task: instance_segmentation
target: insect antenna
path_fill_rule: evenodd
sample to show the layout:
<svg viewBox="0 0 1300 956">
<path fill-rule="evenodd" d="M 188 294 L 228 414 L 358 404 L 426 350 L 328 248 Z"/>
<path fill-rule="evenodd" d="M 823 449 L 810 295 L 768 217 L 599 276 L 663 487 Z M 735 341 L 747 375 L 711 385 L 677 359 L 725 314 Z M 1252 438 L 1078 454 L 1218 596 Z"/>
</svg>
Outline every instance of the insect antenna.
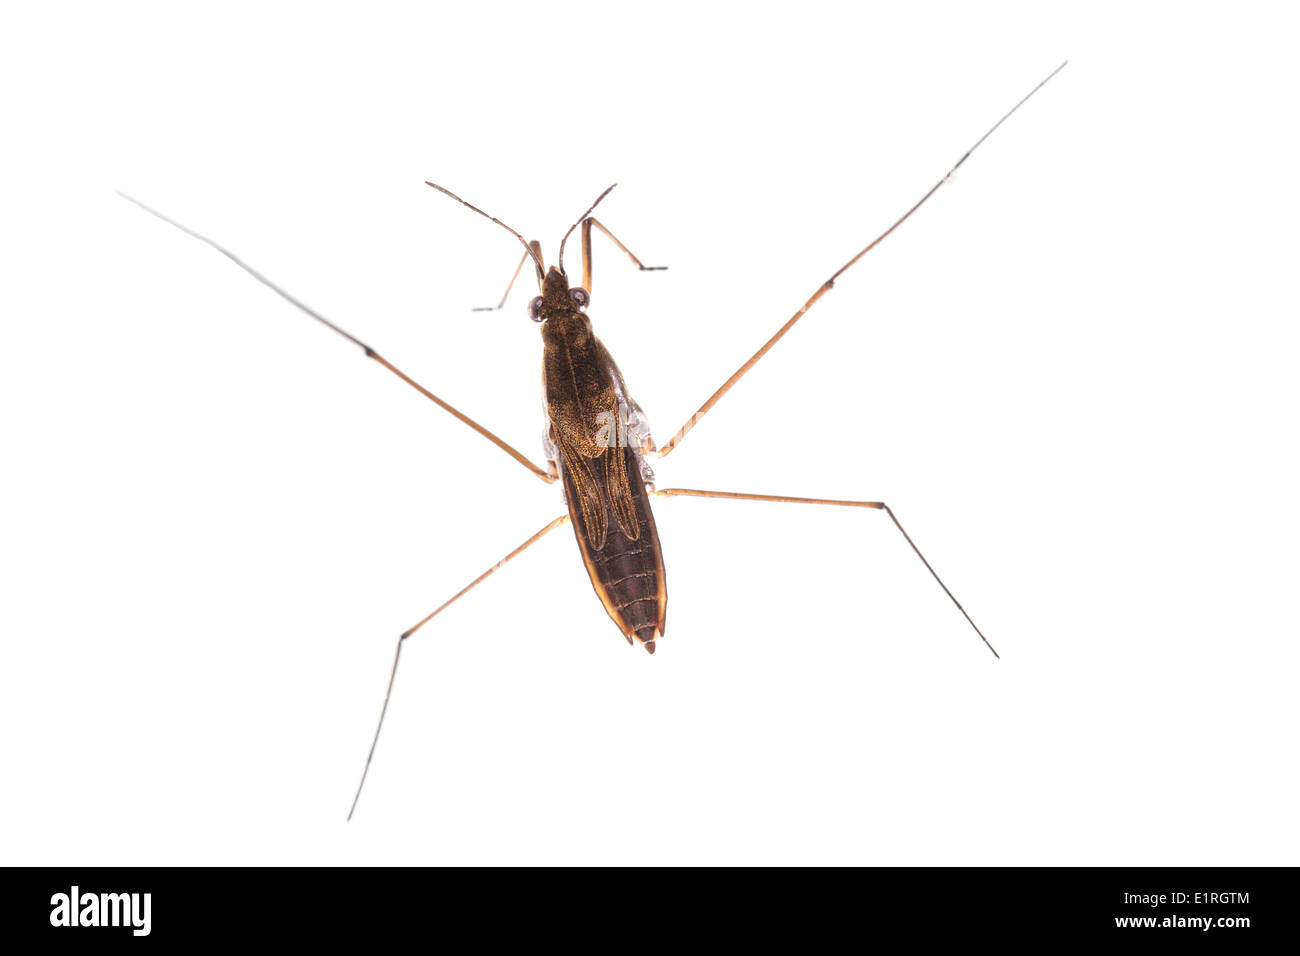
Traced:
<svg viewBox="0 0 1300 956">
<path fill-rule="evenodd" d="M 500 220 L 461 198 L 447 189 L 435 183 L 427 181 L 425 184 L 441 192 L 471 209 L 505 229 L 517 238 L 525 248 L 527 255 L 531 256 L 537 268 L 539 279 L 544 277 L 545 269 L 539 253 L 525 240 L 521 234 Z"/>
<path fill-rule="evenodd" d="M 559 249 L 557 260 L 561 271 L 564 272 L 563 257 L 564 249 L 568 238 L 572 233 L 594 210 L 599 204 L 612 190 L 617 184 L 616 182 L 604 190 L 591 205 L 568 230 L 562 239 Z"/>
</svg>

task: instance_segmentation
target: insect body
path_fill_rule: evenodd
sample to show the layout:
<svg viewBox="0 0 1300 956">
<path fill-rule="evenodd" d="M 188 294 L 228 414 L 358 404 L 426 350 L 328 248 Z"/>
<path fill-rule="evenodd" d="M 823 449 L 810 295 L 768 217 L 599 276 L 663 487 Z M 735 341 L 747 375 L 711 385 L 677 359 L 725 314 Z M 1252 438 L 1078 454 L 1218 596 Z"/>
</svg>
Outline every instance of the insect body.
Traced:
<svg viewBox="0 0 1300 956">
<path fill-rule="evenodd" d="M 541 293 L 529 305 L 529 316 L 542 325 L 547 467 L 539 466 L 483 426 L 420 385 L 368 345 L 272 283 L 225 248 L 130 197 L 124 197 L 212 247 L 314 319 L 362 349 L 366 355 L 511 456 L 544 482 L 562 482 L 567 512 L 553 520 L 399 637 L 384 703 L 353 806 L 354 811 L 379 738 L 405 641 L 452 603 L 555 528 L 571 521 L 582 558 L 595 590 L 612 620 L 630 643 L 638 642 L 651 654 L 664 633 L 667 599 L 664 563 L 649 499 L 683 496 L 870 509 L 885 513 L 950 599 L 995 655 L 992 647 L 910 537 L 885 501 L 846 500 L 679 488 L 655 489 L 647 458 L 671 453 L 709 410 L 827 293 L 840 277 L 922 206 L 1001 124 L 1066 64 L 1061 65 L 986 132 L 926 194 L 892 225 L 840 268 L 720 387 L 662 447 L 655 448 L 642 411 L 632 399 L 616 363 L 594 334 L 587 310 L 592 291 L 591 243 L 593 227 L 609 237 L 641 270 L 651 270 L 590 214 L 611 189 L 606 189 L 570 229 L 561 242 L 556 265 L 545 268 L 539 243 L 525 241 L 520 233 L 437 184 L 428 184 L 511 232 L 525 249 L 500 309 L 525 263 L 532 259 Z M 583 272 L 581 284 L 571 285 L 562 265 L 565 241 L 581 225 Z"/>
<path fill-rule="evenodd" d="M 586 308 L 592 297 L 592 227 L 608 235 L 641 270 L 652 271 L 660 267 L 646 267 L 591 214 L 614 186 L 603 191 L 559 243 L 559 266 L 545 267 L 539 242 L 526 243 L 518 232 L 437 184 L 426 183 L 512 232 L 526 250 L 499 307 L 504 304 L 521 268 L 532 258 L 541 292 L 529 305 L 529 316 L 541 325 L 543 344 L 543 382 L 547 424 L 545 443 L 549 469 L 532 468 L 545 480 L 562 480 L 568 515 L 594 589 L 612 619 L 630 643 L 640 642 L 650 654 L 664 631 L 667 599 L 663 559 L 650 502 L 653 474 L 644 456 L 654 448 L 643 412 L 631 398 L 615 361 L 593 332 Z M 563 266 L 563 251 L 569 235 L 582 226 L 583 284 L 571 287 Z M 549 525 L 524 547 L 565 518 Z"/>
<path fill-rule="evenodd" d="M 583 560 L 599 598 L 628 641 L 638 640 L 650 654 L 664 631 L 667 597 L 664 566 L 646 478 L 651 476 L 640 447 L 629 440 L 642 437 L 640 408 L 631 422 L 626 385 L 612 357 L 592 331 L 591 322 L 583 310 L 590 293 L 581 287 L 570 290 L 564 273 L 552 266 L 532 310 L 542 324 L 544 384 L 550 451 L 562 477 L 567 507 Z"/>
</svg>

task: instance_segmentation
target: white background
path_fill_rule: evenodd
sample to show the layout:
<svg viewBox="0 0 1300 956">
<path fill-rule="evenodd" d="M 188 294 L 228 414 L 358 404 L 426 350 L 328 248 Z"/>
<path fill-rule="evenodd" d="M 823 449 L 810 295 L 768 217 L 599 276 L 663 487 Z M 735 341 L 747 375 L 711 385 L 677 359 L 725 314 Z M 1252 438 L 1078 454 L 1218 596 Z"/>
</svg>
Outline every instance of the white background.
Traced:
<svg viewBox="0 0 1300 956">
<path fill-rule="evenodd" d="M 1297 604 L 1296 68 L 1287 5 L 1156 5 L 638 4 L 252 5 L 49 7 L 6 14 L 0 41 L 5 139 L 0 217 L 3 425 L 0 859 L 7 863 L 790 863 L 1296 864 Z M 561 232 L 612 181 L 601 219 L 662 273 L 643 275 L 600 245 L 591 317 L 663 441 L 825 278 L 915 201 L 1008 108 L 1066 57 L 1072 64 L 982 147 L 925 209 L 851 272 L 659 468 L 661 485 L 887 500 L 1004 657 L 993 659 L 881 513 L 729 502 L 666 500 L 656 506 L 670 585 L 669 628 L 654 659 L 626 646 L 593 595 L 567 528 L 538 544 L 411 641 L 358 817 L 343 823 L 377 716 L 396 635 L 561 511 L 559 494 L 206 248 L 114 196 L 123 189 L 219 240 L 533 457 L 540 457 L 539 338 L 521 290 L 500 314 L 469 311 L 498 297 L 519 252 L 513 238 L 421 184 L 434 178 L 555 250 Z"/>
</svg>

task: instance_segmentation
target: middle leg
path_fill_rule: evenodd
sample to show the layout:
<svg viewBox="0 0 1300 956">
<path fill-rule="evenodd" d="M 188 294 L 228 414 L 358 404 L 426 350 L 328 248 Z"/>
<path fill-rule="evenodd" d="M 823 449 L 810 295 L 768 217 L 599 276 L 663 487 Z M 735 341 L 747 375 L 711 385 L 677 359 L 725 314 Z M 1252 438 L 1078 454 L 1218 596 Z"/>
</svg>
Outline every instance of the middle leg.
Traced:
<svg viewBox="0 0 1300 956">
<path fill-rule="evenodd" d="M 890 507 L 884 502 L 768 495 L 680 488 L 671 488 L 653 491 L 656 497 L 673 497 L 682 496 L 786 503 L 825 505 L 879 510 L 885 512 L 946 594 L 994 655 L 1000 659 L 997 652 L 934 569 L 905 530 Z"/>
</svg>

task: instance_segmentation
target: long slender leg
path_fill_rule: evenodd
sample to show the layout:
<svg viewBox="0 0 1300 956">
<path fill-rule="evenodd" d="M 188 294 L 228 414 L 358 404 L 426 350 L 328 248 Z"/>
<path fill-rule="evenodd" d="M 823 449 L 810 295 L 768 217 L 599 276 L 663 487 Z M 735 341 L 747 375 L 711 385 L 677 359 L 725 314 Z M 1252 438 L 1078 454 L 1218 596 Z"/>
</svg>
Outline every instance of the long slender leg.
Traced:
<svg viewBox="0 0 1300 956">
<path fill-rule="evenodd" d="M 589 294 L 592 290 L 592 262 L 591 229 L 594 225 L 621 249 L 641 271 L 660 271 L 667 270 L 667 266 L 646 266 L 626 246 L 595 218 L 587 217 L 582 222 L 581 242 L 582 246 L 583 276 L 582 286 Z"/>
<path fill-rule="evenodd" d="M 814 504 L 882 510 L 886 513 L 931 574 L 994 655 L 1000 659 L 999 655 L 925 557 L 903 527 L 890 507 L 885 502 L 813 498 L 713 491 L 679 488 L 669 488 L 652 492 L 658 497 L 682 496 L 804 504 Z"/>
<path fill-rule="evenodd" d="M 517 267 L 512 276 L 502 297 L 496 306 L 486 307 L 475 307 L 471 311 L 498 311 L 502 309 L 525 263 L 529 259 L 529 254 L 526 250 L 521 258 Z"/>
<path fill-rule="evenodd" d="M 525 263 L 531 256 L 535 262 L 542 262 L 540 243 L 535 240 L 526 244 L 526 249 L 502 297 L 496 306 L 488 307 L 475 307 L 471 311 L 498 311 L 503 308 L 513 287 L 519 276 Z"/>
<path fill-rule="evenodd" d="M 798 311 L 729 378 L 708 399 L 667 443 L 656 450 L 659 458 L 669 454 L 706 413 L 784 336 L 823 295 L 834 287 L 835 281 L 913 215 L 964 163 L 982 143 L 1044 85 L 1065 67 L 1064 63 L 1024 97 L 980 138 L 933 187 L 891 226 L 859 252 L 820 286 Z"/>
<path fill-rule="evenodd" d="M 247 264 L 229 250 L 128 195 L 119 191 L 119 195 L 158 218 L 215 249 L 256 280 L 269 288 L 304 313 L 362 349 L 367 358 L 371 358 L 443 409 L 490 441 L 547 483 L 554 482 L 558 477 L 554 470 L 542 468 L 486 428 L 435 395 L 403 372 L 365 343 L 306 305 Z"/>
<path fill-rule="evenodd" d="M 480 575 L 432 612 L 402 634 L 398 639 L 391 672 L 380 716 L 359 784 L 347 820 L 351 820 L 373 758 L 391 696 L 403 644 L 411 636 L 440 613 L 484 580 L 550 532 L 568 521 L 570 517 L 566 513 L 552 521 L 499 561 Z"/>
</svg>

